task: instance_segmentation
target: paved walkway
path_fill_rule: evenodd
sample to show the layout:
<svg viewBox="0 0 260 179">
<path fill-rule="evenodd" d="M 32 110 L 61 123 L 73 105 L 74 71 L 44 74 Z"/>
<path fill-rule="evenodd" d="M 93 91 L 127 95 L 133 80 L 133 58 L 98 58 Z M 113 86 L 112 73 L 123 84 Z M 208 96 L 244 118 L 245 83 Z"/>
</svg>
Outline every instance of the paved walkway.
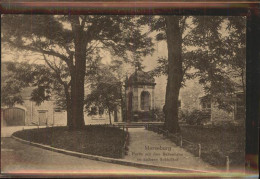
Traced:
<svg viewBox="0 0 260 179">
<path fill-rule="evenodd" d="M 143 128 L 130 128 L 128 129 L 130 136 L 130 140 L 128 153 L 125 157 L 126 160 L 143 163 L 162 166 L 175 167 L 188 169 L 203 170 L 215 170 L 215 168 L 204 162 L 199 158 L 186 151 L 182 148 L 176 145 L 171 141 L 165 137 L 154 132 L 146 130 Z"/>
<path fill-rule="evenodd" d="M 11 136 L 14 132 L 19 131 L 25 129 L 29 129 L 38 128 L 38 126 L 9 126 L 7 127 L 1 127 L 1 137 L 11 137 Z M 39 126 L 39 128 L 44 128 L 47 126 Z"/>
<path fill-rule="evenodd" d="M 151 173 L 156 172 L 158 175 L 158 171 L 142 169 L 121 165 L 109 163 L 71 156 L 43 149 L 19 142 L 11 138 L 1 138 L 1 173 L 4 174 L 25 173 L 26 174 L 43 174 L 68 175 L 72 174 L 91 175 L 103 176 L 108 174 L 114 176 L 128 174 L 134 175 L 140 173 Z"/>
</svg>

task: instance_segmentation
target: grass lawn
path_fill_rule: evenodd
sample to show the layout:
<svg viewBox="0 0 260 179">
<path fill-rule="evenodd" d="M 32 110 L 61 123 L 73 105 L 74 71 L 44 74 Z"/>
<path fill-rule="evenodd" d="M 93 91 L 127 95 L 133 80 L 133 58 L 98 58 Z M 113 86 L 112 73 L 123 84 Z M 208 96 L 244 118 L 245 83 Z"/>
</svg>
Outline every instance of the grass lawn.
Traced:
<svg viewBox="0 0 260 179">
<path fill-rule="evenodd" d="M 43 144 L 58 148 L 89 154 L 115 158 L 122 158 L 122 154 L 126 136 L 126 132 L 115 127 L 103 126 L 85 126 L 84 130 L 74 131 L 69 131 L 67 127 L 53 127 L 47 128 L 33 129 L 15 132 L 13 135 L 26 140 Z"/>
<path fill-rule="evenodd" d="M 196 144 L 201 143 L 201 158 L 205 161 L 217 167 L 226 167 L 226 156 L 229 156 L 230 162 L 230 168 L 244 167 L 245 155 L 245 127 L 232 126 L 226 127 L 221 126 L 209 128 L 206 128 L 202 126 L 182 126 L 181 129 L 182 137 Z M 187 150 L 198 156 L 198 150 L 190 145 L 184 143 L 183 147 Z"/>
</svg>

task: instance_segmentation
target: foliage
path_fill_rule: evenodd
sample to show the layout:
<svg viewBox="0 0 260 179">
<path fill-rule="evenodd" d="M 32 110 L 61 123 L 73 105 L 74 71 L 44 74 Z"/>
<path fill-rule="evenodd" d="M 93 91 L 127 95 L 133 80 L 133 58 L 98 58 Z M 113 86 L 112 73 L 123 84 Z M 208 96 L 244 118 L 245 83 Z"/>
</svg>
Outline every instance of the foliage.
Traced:
<svg viewBox="0 0 260 179">
<path fill-rule="evenodd" d="M 8 67 L 8 73 L 13 75 L 8 79 L 19 81 L 19 82 L 24 84 L 22 87 L 20 84 L 20 88 L 19 93 L 20 95 L 21 90 L 27 87 L 32 87 L 31 100 L 36 102 L 37 105 L 39 105 L 43 102 L 50 99 L 51 97 L 56 98 L 57 102 L 57 105 L 63 109 L 66 109 L 66 103 L 64 107 L 64 101 L 60 101 L 59 99 L 64 97 L 64 95 L 61 84 L 59 82 L 56 77 L 56 74 L 47 67 L 45 65 L 39 64 L 30 64 L 25 62 L 19 63 L 17 63 L 9 62 Z M 14 81 L 12 81 L 12 85 L 16 85 L 20 83 L 18 83 Z"/>
<path fill-rule="evenodd" d="M 198 104 L 200 103 L 201 99 L 200 97 L 204 95 L 203 91 L 203 87 L 199 84 L 197 79 L 192 79 L 194 80 L 187 80 L 185 84 L 185 87 L 181 90 L 180 95 L 180 97 L 182 104 L 181 108 L 186 110 L 191 111 L 198 108 Z"/>
<path fill-rule="evenodd" d="M 111 71 L 108 68 L 100 66 L 95 70 L 97 70 L 96 74 L 93 74 L 93 76 L 88 78 L 90 79 L 88 80 L 92 81 L 91 86 L 91 93 L 86 96 L 85 100 L 85 104 L 86 104 L 85 108 L 87 109 L 89 114 L 91 114 L 95 111 L 92 110 L 94 106 L 97 109 L 107 110 L 109 114 L 110 120 L 111 122 L 111 113 L 118 110 L 118 107 L 121 106 L 121 95 L 122 97 L 121 90 L 122 86 L 121 82 L 114 77 Z"/>
<path fill-rule="evenodd" d="M 21 95 L 20 94 L 20 85 L 15 81 L 10 82 L 10 81 L 6 83 L 6 86 L 2 86 L 1 89 L 1 103 L 2 105 L 6 105 L 10 107 L 14 106 L 16 104 L 23 104 L 24 102 Z M 14 83 L 17 85 L 10 85 L 10 83 Z"/>
<path fill-rule="evenodd" d="M 217 103 L 219 108 L 230 112 L 232 103 L 227 103 L 227 101 L 223 100 L 236 90 L 237 90 L 237 86 L 243 86 L 245 95 L 245 19 L 240 17 L 220 17 L 222 16 L 214 17 L 196 16 L 194 17 L 182 17 L 179 22 L 182 34 L 182 49 L 183 73 L 182 86 L 185 86 L 185 80 L 190 79 L 199 78 L 199 83 L 203 85 L 205 93 L 213 96 Z M 157 40 L 166 40 L 165 30 L 167 29 L 165 22 L 164 16 L 154 18 L 151 20 L 150 29 L 157 32 Z M 168 61 L 167 57 L 160 57 L 158 60 L 158 66 L 153 70 L 153 74 L 157 76 L 162 74 L 167 75 L 168 65 Z"/>
<path fill-rule="evenodd" d="M 157 59 L 157 64 L 158 64 L 155 69 L 152 70 L 151 73 L 153 76 L 167 75 L 168 74 L 167 69 L 168 71 L 168 59 L 165 57 L 161 57 Z"/>
<path fill-rule="evenodd" d="M 147 48 L 146 45 L 152 46 L 151 39 L 146 37 L 146 34 L 141 34 L 140 29 L 136 28 L 137 24 L 135 24 L 136 19 L 130 16 L 104 15 L 72 16 L 62 15 L 58 16 L 46 15 L 35 15 L 31 16 L 23 15 L 5 15 L 2 17 L 3 31 L 3 40 L 13 46 L 22 48 L 25 50 L 31 50 L 62 58 L 64 60 L 72 54 L 76 44 L 73 43 L 74 37 L 74 25 L 76 25 L 77 21 L 81 21 L 81 27 L 84 31 L 82 37 L 86 38 L 90 45 L 87 52 L 91 52 L 95 46 L 101 48 L 95 44 L 90 43 L 98 40 L 102 45 L 102 47 L 110 49 L 113 54 L 119 57 L 126 57 L 126 51 L 131 51 L 136 53 L 136 55 L 147 55 L 154 49 L 150 48 Z M 65 52 L 56 51 L 54 47 L 59 47 Z"/>
<path fill-rule="evenodd" d="M 165 117 L 162 109 L 155 107 L 155 109 L 153 109 L 154 116 L 156 121 L 164 121 Z"/>
<path fill-rule="evenodd" d="M 182 109 L 178 111 L 180 112 L 179 113 L 178 117 L 179 121 L 186 121 L 186 120 L 189 116 L 190 112 L 186 109 Z"/>
<path fill-rule="evenodd" d="M 151 54 L 153 51 L 151 38 L 147 34 L 143 33 L 139 25 L 136 25 L 137 17 L 131 16 L 103 15 L 40 15 L 1 15 L 2 27 L 1 39 L 5 48 L 9 48 L 21 50 L 25 52 L 33 52 L 33 54 L 42 55 L 42 59 L 55 74 L 55 79 L 59 82 L 65 95 L 68 118 L 68 125 L 73 129 L 81 128 L 84 124 L 83 112 L 84 98 L 84 85 L 86 69 L 86 64 L 88 60 L 99 58 L 100 51 L 107 50 L 112 55 L 129 62 L 129 54 L 134 54 L 137 58 Z"/>
<path fill-rule="evenodd" d="M 230 67 L 230 62 L 233 57 L 233 53 L 238 49 L 235 47 L 226 47 L 231 42 L 227 42 L 227 39 L 231 37 L 232 38 L 233 33 L 228 30 L 230 29 L 223 27 L 227 23 L 231 23 L 227 18 L 223 17 L 217 17 L 213 18 L 209 17 L 205 17 L 203 18 L 193 18 L 193 22 L 196 27 L 191 32 L 188 36 L 190 40 L 189 43 L 191 45 L 196 46 L 197 50 L 190 52 L 194 58 L 194 60 L 190 61 L 192 66 L 198 70 L 194 75 L 199 78 L 199 82 L 203 84 L 205 93 L 211 95 L 216 100 L 219 105 L 218 108 L 226 110 L 230 110 L 231 106 L 231 103 L 227 104 L 223 99 L 227 97 L 236 90 L 234 83 L 234 76 L 231 76 L 229 71 Z M 241 56 L 241 60 L 245 62 L 245 56 Z M 223 33 L 226 33 L 228 37 L 223 36 Z M 246 34 L 240 33 L 240 36 L 244 36 Z M 244 21 L 240 18 L 237 18 L 237 20 Z M 233 41 L 232 44 L 236 42 Z"/>
<path fill-rule="evenodd" d="M 117 100 L 120 100 L 121 95 L 120 91 L 121 85 L 120 83 L 115 84 L 107 82 L 101 82 L 99 83 L 98 83 L 96 88 L 92 90 L 90 94 L 88 95 L 87 96 L 85 100 L 86 104 L 86 108 L 88 109 L 93 105 L 100 107 L 103 109 L 106 109 L 110 111 L 113 111 L 117 109 L 117 106 L 120 106 L 120 102 L 122 102 Z"/>
<path fill-rule="evenodd" d="M 188 112 L 184 117 L 185 120 L 187 124 L 194 125 L 201 125 L 210 120 L 210 111 L 205 111 L 195 110 L 191 111 L 193 112 Z"/>
<path fill-rule="evenodd" d="M 31 100 L 36 102 L 38 105 L 45 100 L 51 99 L 50 98 L 51 87 L 50 85 L 53 81 L 51 77 L 52 75 L 46 67 L 42 65 L 38 65 L 34 64 L 34 65 L 26 63 L 19 63 L 7 62 L 9 63 L 5 63 L 7 68 L 7 75 L 2 87 L 1 90 L 3 98 L 2 99 L 2 103 L 5 104 L 13 106 L 16 103 L 21 104 L 23 103 L 23 99 L 21 95 L 21 93 L 25 88 L 30 87 L 34 87 L 31 94 Z"/>
<path fill-rule="evenodd" d="M 1 73 L 2 71 L 1 78 L 1 103 L 2 105 L 13 106 L 16 104 L 23 104 L 24 101 L 23 100 L 21 94 L 20 94 L 24 87 L 28 86 L 26 85 L 28 84 L 24 83 L 18 79 L 15 79 L 16 75 L 15 74 L 10 72 L 10 67 L 11 69 L 13 64 L 9 62 L 7 62 L 1 64 Z"/>
<path fill-rule="evenodd" d="M 9 75 L 8 76 L 9 79 L 8 79 L 3 82 L 2 81 L 1 90 L 1 103 L 2 105 L 6 105 L 10 107 L 15 105 L 16 104 L 23 104 L 23 102 L 24 102 L 20 93 L 24 84 L 19 81 L 18 81 L 14 79 Z"/>
</svg>

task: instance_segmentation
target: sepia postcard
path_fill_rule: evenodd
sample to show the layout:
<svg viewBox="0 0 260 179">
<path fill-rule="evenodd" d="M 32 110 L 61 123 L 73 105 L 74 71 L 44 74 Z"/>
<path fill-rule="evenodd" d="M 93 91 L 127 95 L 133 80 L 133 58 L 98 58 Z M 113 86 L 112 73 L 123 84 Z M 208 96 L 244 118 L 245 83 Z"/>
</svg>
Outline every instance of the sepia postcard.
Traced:
<svg viewBox="0 0 260 179">
<path fill-rule="evenodd" d="M 146 1 L 132 2 L 117 1 L 99 2 L 42 2 L 16 2 L 10 3 L 3 1 L 1 19 L 1 177 L 171 177 L 192 177 L 196 176 L 221 177 L 258 177 L 258 128 L 257 111 L 252 94 L 252 84 L 256 77 L 252 77 L 252 71 L 256 70 L 254 43 L 253 20 L 257 13 L 249 9 L 256 4 L 242 3 L 242 8 L 235 3 L 230 2 L 230 12 L 226 12 L 226 3 L 213 4 L 209 3 L 187 3 Z"/>
</svg>

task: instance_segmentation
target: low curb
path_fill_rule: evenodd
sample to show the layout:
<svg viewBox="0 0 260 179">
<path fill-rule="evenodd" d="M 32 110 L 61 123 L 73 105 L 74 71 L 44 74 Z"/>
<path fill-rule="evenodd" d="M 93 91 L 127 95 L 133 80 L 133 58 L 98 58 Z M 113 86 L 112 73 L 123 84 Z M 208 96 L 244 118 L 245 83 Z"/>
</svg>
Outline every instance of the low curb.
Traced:
<svg viewBox="0 0 260 179">
<path fill-rule="evenodd" d="M 89 159 L 94 160 L 111 163 L 115 164 L 119 164 L 129 166 L 146 169 L 157 170 L 162 171 L 181 172 L 189 173 L 206 174 L 216 174 L 216 172 L 211 172 L 199 170 L 187 169 L 173 167 L 161 166 L 154 165 L 141 163 L 134 162 L 121 159 L 117 159 L 106 157 L 88 154 L 61 149 L 33 142 L 22 139 L 13 135 L 11 137 L 16 140 L 23 143 L 38 147 L 44 149 L 60 153 L 64 154 L 81 158 L 85 158 Z"/>
</svg>

